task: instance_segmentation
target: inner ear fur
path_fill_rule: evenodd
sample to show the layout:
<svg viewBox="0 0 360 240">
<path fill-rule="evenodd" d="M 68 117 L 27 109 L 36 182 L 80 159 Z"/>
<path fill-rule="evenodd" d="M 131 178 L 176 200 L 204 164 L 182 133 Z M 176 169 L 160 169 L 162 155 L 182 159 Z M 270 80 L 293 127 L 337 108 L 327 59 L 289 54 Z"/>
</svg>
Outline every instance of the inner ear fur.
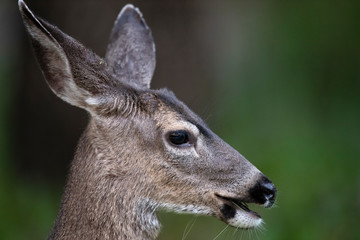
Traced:
<svg viewBox="0 0 360 240">
<path fill-rule="evenodd" d="M 49 86 L 54 93 L 63 100 L 78 107 L 87 108 L 87 104 L 86 100 L 90 98 L 95 98 L 109 91 L 109 89 L 119 88 L 120 82 L 115 81 L 107 71 L 106 62 L 90 50 L 86 48 L 80 43 L 60 30 L 55 26 L 35 16 L 23 1 L 19 1 L 19 7 L 26 29 L 30 36 L 34 51 L 42 71 Z"/>
</svg>

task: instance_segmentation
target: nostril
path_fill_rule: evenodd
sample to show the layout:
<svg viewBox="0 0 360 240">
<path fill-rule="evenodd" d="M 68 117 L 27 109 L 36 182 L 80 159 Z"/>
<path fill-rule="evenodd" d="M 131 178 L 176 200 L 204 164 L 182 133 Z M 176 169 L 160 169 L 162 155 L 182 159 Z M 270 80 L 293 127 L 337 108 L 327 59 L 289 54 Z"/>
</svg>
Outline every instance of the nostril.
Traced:
<svg viewBox="0 0 360 240">
<path fill-rule="evenodd" d="M 269 182 L 264 182 L 266 183 L 261 184 L 263 189 L 264 195 L 265 200 L 266 198 L 265 204 L 264 202 L 265 207 L 271 207 L 274 203 L 275 201 L 276 189 L 273 183 Z M 267 180 L 269 181 L 268 178 Z"/>
<path fill-rule="evenodd" d="M 275 197 L 274 196 L 273 194 L 268 194 L 270 195 L 266 195 L 265 198 L 270 201 L 271 200 Z"/>
<path fill-rule="evenodd" d="M 262 176 L 255 186 L 251 188 L 249 192 L 254 201 L 260 204 L 262 204 L 266 207 L 271 207 L 275 201 L 276 193 L 276 189 L 274 185 L 266 176 Z"/>
</svg>

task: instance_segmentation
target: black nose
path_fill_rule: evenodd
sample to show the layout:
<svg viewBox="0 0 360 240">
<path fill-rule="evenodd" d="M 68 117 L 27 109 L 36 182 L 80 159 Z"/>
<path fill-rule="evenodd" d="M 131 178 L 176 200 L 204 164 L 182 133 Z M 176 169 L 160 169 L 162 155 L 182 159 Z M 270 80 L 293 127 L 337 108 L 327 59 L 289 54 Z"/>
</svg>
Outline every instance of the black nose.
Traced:
<svg viewBox="0 0 360 240">
<path fill-rule="evenodd" d="M 275 201 L 276 193 L 277 191 L 274 185 L 266 176 L 262 175 L 256 184 L 249 191 L 250 198 L 256 203 L 262 204 L 266 207 L 271 207 Z"/>
</svg>

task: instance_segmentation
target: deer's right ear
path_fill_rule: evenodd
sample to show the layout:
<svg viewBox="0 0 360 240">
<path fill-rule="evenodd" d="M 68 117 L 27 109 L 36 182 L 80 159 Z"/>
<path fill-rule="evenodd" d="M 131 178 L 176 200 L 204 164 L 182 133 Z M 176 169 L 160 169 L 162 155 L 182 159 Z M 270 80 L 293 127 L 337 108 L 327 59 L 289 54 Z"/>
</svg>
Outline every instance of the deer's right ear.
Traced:
<svg viewBox="0 0 360 240">
<path fill-rule="evenodd" d="M 51 89 L 58 97 L 71 104 L 83 108 L 87 108 L 86 99 L 98 94 L 103 89 L 107 87 L 108 79 L 103 60 L 95 54 L 86 48 L 74 39 L 62 32 L 56 27 L 35 16 L 23 1 L 19 0 L 19 8 L 26 28 L 30 36 L 35 52 L 36 56 L 46 80 Z"/>
</svg>

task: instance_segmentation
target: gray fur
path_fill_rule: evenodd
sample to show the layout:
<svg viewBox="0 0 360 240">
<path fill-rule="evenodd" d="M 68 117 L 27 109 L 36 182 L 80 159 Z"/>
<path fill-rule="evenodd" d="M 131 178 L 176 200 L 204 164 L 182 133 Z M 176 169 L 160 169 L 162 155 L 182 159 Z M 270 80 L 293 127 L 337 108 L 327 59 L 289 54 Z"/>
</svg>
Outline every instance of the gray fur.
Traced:
<svg viewBox="0 0 360 240">
<path fill-rule="evenodd" d="M 253 197 L 254 186 L 260 189 L 259 181 L 265 177 L 250 162 L 211 131 L 202 120 L 168 90 L 156 90 L 148 89 L 155 65 L 155 49 L 150 30 L 146 25 L 139 11 L 131 5 L 125 6 L 118 18 L 113 29 L 105 61 L 62 32 L 57 28 L 33 15 L 24 2 L 20 0 L 19 7 L 26 27 L 33 44 L 38 61 L 48 83 L 53 92 L 62 99 L 72 104 L 85 109 L 90 113 L 90 121 L 79 142 L 62 199 L 59 211 L 49 239 L 155 239 L 159 233 L 160 225 L 156 216 L 156 210 L 161 209 L 214 216 L 230 224 L 239 222 L 232 213 L 238 211 L 224 197 L 238 199 L 242 201 L 271 205 Z M 167 140 L 168 133 L 175 130 L 187 130 L 195 140 L 193 144 L 185 147 L 175 146 Z M 228 214 L 224 214 L 223 206 L 229 204 L 233 207 Z"/>
<path fill-rule="evenodd" d="M 105 57 L 109 67 L 109 71 L 119 79 L 132 82 L 137 85 L 145 88 L 149 88 L 152 77 L 155 67 L 155 46 L 150 28 L 146 24 L 145 20 L 144 20 L 140 11 L 132 5 L 128 3 L 119 14 L 116 20 L 110 36 L 110 40 Z"/>
</svg>

